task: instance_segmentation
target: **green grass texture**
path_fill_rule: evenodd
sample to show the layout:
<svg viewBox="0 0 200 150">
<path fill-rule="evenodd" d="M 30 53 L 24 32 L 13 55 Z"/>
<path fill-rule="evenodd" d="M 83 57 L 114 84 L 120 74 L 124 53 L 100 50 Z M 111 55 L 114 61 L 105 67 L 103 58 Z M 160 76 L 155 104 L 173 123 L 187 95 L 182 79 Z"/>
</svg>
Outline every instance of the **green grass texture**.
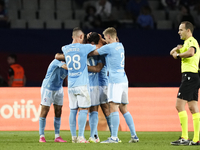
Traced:
<svg viewBox="0 0 200 150">
<path fill-rule="evenodd" d="M 140 140 L 138 143 L 127 143 L 130 139 L 130 132 L 119 132 L 118 136 L 123 143 L 112 143 L 108 144 L 102 143 L 71 143 L 71 135 L 70 131 L 60 131 L 60 136 L 65 140 L 67 140 L 67 143 L 54 143 L 54 131 L 45 131 L 45 136 L 47 143 L 39 143 L 39 131 L 0 131 L 0 150 L 200 150 L 200 146 L 174 146 L 170 145 L 170 142 L 177 140 L 181 134 L 180 132 L 136 132 Z M 101 141 L 106 140 L 111 134 L 107 131 L 99 131 L 99 136 Z M 85 131 L 85 136 L 87 140 L 90 135 L 90 131 Z M 189 138 L 193 138 L 193 132 L 189 132 Z"/>
</svg>

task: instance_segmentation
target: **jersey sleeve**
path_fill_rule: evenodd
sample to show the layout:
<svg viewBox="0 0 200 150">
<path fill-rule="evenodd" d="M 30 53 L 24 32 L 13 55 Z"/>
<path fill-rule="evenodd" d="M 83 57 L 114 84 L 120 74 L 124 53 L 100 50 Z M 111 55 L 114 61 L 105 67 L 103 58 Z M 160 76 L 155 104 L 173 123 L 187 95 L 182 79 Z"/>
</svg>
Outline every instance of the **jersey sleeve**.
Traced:
<svg viewBox="0 0 200 150">
<path fill-rule="evenodd" d="M 109 52 L 108 46 L 106 45 L 102 46 L 101 48 L 97 49 L 97 50 L 100 56 L 101 55 L 108 54 Z"/>
<path fill-rule="evenodd" d="M 88 55 L 90 52 L 95 50 L 96 49 L 96 45 L 89 44 L 85 44 L 85 49 L 87 52 Z"/>
<path fill-rule="evenodd" d="M 62 48 L 61 49 L 63 53 L 64 53 L 64 51 L 66 46 L 62 46 Z"/>
</svg>

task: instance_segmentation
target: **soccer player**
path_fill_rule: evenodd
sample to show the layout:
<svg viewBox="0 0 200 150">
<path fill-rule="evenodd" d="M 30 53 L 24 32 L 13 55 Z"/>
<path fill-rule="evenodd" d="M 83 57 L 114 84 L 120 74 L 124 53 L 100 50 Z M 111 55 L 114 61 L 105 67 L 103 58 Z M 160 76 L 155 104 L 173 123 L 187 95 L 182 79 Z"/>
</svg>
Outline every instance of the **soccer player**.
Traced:
<svg viewBox="0 0 200 150">
<path fill-rule="evenodd" d="M 192 24 L 192 23 L 185 21 L 180 24 L 178 35 L 179 33 L 181 39 L 185 41 L 183 45 L 179 45 L 174 48 L 170 51 L 170 56 L 171 54 L 174 59 L 181 59 L 181 65 L 182 79 L 181 83 L 177 97 L 176 103 L 176 107 L 180 121 L 182 130 L 182 134 L 181 137 L 176 141 L 170 143 L 173 145 L 200 145 L 199 139 L 199 135 L 200 123 L 199 121 L 200 117 L 198 105 L 198 93 L 200 78 L 199 80 L 198 70 L 199 60 L 200 56 L 199 45 L 197 41 L 193 36 L 193 32 L 194 28 Z M 188 117 L 185 108 L 186 103 L 188 103 L 188 105 L 189 109 L 192 114 L 194 131 L 194 136 L 192 141 L 188 141 Z"/>
<path fill-rule="evenodd" d="M 110 105 L 110 116 L 109 116 L 111 120 L 111 137 L 107 140 L 100 143 L 118 143 L 119 141 L 118 134 L 119 120 L 119 116 L 118 109 L 120 109 L 121 113 L 122 113 L 131 132 L 131 138 L 130 143 L 134 143 L 139 141 L 139 139 L 136 134 L 135 129 L 134 123 L 131 115 L 128 111 L 127 109 L 128 99 L 128 80 L 126 74 L 124 70 L 124 59 L 125 61 L 124 48 L 122 44 L 122 43 L 117 42 L 117 32 L 114 27 L 109 27 L 103 32 L 107 45 L 105 45 L 98 49 L 92 52 L 91 55 L 106 55 L 105 59 L 106 59 L 107 70 L 108 78 L 108 101 Z"/>
<path fill-rule="evenodd" d="M 72 44 L 67 45 L 62 47 L 62 52 L 63 50 L 64 55 L 59 55 L 55 58 L 62 59 L 66 58 L 65 59 L 67 65 L 68 71 L 68 92 L 69 100 L 70 112 L 69 121 L 70 125 L 70 129 L 72 136 L 72 142 L 75 143 L 90 143 L 85 139 L 84 135 L 85 125 L 86 125 L 88 109 L 91 105 L 91 101 L 89 91 L 89 81 L 88 76 L 87 59 L 87 55 L 92 51 L 96 49 L 96 45 L 87 44 L 83 44 L 84 37 L 84 33 L 81 29 L 77 27 L 73 29 L 72 37 L 73 39 Z M 78 107 L 79 109 L 78 123 L 79 129 L 78 137 L 77 139 L 76 132 L 76 118 Z"/>
<path fill-rule="evenodd" d="M 39 142 L 46 142 L 44 134 L 44 130 L 46 125 L 46 118 L 49 111 L 50 107 L 53 102 L 54 106 L 54 111 L 55 115 L 54 119 L 55 137 L 55 142 L 67 142 L 59 136 L 60 131 L 61 119 L 62 108 L 63 102 L 63 86 L 62 88 L 63 81 L 68 74 L 68 71 L 65 69 L 63 69 L 67 67 L 66 66 L 65 62 L 62 62 L 58 60 L 54 59 L 50 64 L 47 70 L 47 72 L 45 77 L 42 83 L 41 92 L 41 105 L 42 107 L 39 120 L 39 131 L 40 137 Z"/>
<path fill-rule="evenodd" d="M 96 55 L 98 56 L 92 56 L 88 57 L 88 69 L 89 73 L 90 89 L 91 106 L 89 110 L 90 111 L 89 116 L 89 121 L 91 132 L 89 140 L 90 143 L 96 143 L 100 142 L 100 140 L 98 136 L 97 128 L 98 122 L 98 108 L 100 104 L 103 111 L 104 115 L 109 116 L 109 107 L 107 101 L 107 86 L 108 80 L 105 69 L 106 69 L 104 56 L 100 56 Z M 98 47 L 99 47 L 103 46 L 103 42 L 104 41 L 100 40 L 100 36 L 96 32 L 92 32 L 88 38 L 87 41 L 92 44 L 94 45 L 98 45 Z M 101 69 L 104 68 L 103 70 Z"/>
</svg>

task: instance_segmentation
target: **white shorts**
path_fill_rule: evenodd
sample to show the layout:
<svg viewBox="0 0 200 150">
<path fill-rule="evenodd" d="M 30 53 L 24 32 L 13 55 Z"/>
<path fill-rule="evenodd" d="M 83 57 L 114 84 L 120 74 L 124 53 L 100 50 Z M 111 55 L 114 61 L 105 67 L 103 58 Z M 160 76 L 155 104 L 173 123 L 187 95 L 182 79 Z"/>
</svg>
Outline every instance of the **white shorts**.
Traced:
<svg viewBox="0 0 200 150">
<path fill-rule="evenodd" d="M 100 100 L 100 104 L 104 104 L 108 102 L 108 86 L 99 86 L 99 92 Z"/>
<path fill-rule="evenodd" d="M 118 83 L 114 84 L 110 83 L 108 85 L 108 102 L 112 102 L 117 103 L 127 104 L 129 103 L 128 100 L 128 82 L 126 83 Z"/>
<path fill-rule="evenodd" d="M 85 85 L 86 86 L 79 86 L 72 88 L 68 88 L 69 106 L 71 108 L 69 109 L 85 108 L 89 108 L 91 105 L 91 101 L 89 91 L 89 86 Z"/>
<path fill-rule="evenodd" d="M 90 88 L 90 92 L 91 106 L 95 106 L 100 105 L 99 91 L 99 86 L 91 86 Z"/>
<path fill-rule="evenodd" d="M 63 104 L 63 95 L 64 97 L 63 87 L 59 90 L 58 91 L 54 91 L 47 89 L 43 87 L 41 87 L 41 105 L 48 106 L 50 107 L 52 103 L 57 105 L 62 106 Z"/>
</svg>

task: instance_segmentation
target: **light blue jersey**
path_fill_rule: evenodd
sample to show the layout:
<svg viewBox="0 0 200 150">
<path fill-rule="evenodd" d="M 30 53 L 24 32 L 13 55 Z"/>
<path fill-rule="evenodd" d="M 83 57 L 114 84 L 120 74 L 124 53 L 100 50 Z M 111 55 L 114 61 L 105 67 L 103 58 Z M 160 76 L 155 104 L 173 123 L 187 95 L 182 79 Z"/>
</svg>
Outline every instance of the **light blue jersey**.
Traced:
<svg viewBox="0 0 200 150">
<path fill-rule="evenodd" d="M 101 55 L 101 60 L 104 65 L 104 66 L 100 72 L 99 73 L 99 86 L 108 86 L 108 79 L 107 72 L 107 68 L 105 60 L 105 55 Z"/>
<path fill-rule="evenodd" d="M 95 86 L 99 86 L 99 73 L 92 72 L 88 72 L 89 78 L 90 87 Z M 88 57 L 87 61 L 87 65 L 90 66 L 95 66 L 99 63 L 103 63 L 102 62 L 99 55 L 95 56 Z"/>
<path fill-rule="evenodd" d="M 96 49 L 96 45 L 86 44 L 74 43 L 76 44 L 70 44 L 62 47 L 62 50 L 65 56 L 66 63 L 68 68 L 68 88 L 80 86 L 87 85 L 89 84 L 88 76 L 87 59 L 87 55 L 92 51 Z"/>
<path fill-rule="evenodd" d="M 63 81 L 68 74 L 68 71 L 62 68 L 62 66 L 66 63 L 61 61 L 60 61 L 56 59 L 54 59 L 50 64 L 48 67 L 46 75 L 42 83 L 42 87 L 46 88 L 50 90 L 56 91 L 58 90 L 62 87 Z"/>
<path fill-rule="evenodd" d="M 124 63 L 125 57 L 124 52 L 124 48 L 122 44 L 123 43 L 116 42 L 114 43 L 108 44 L 103 46 L 97 50 L 100 55 L 102 55 L 106 54 L 106 63 L 108 74 L 108 79 L 109 83 L 123 83 L 128 82 L 128 80 L 124 69 L 125 61 Z"/>
</svg>

